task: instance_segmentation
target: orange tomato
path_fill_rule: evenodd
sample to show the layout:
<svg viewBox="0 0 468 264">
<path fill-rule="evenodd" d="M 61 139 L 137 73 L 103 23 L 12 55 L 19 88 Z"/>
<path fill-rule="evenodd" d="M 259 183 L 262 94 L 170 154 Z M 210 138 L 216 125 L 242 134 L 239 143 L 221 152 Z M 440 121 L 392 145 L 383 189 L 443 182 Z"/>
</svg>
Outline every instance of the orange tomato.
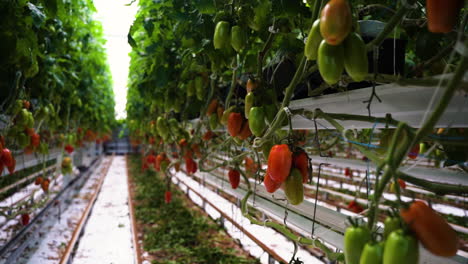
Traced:
<svg viewBox="0 0 468 264">
<path fill-rule="evenodd" d="M 209 116 L 216 111 L 217 111 L 218 101 L 217 99 L 213 99 L 210 103 L 207 109 L 206 115 Z"/>
<path fill-rule="evenodd" d="M 424 202 L 422 201 L 416 201 L 411 204 L 409 208 L 400 210 L 400 214 L 402 218 L 425 248 L 435 255 L 446 257 L 454 256 L 458 249 L 458 241 L 457 234 L 444 218 L 437 213 Z"/>
<path fill-rule="evenodd" d="M 447 33 L 452 31 L 455 25 L 457 20 L 458 14 L 463 5 L 463 0 L 450 0 L 446 1 L 436 0 L 426 0 L 426 6 L 428 22 L 428 28 L 430 32 L 437 33 Z"/>
<path fill-rule="evenodd" d="M 258 82 L 249 78 L 247 82 L 246 87 L 247 92 L 251 92 L 257 88 L 258 84 Z"/>
</svg>

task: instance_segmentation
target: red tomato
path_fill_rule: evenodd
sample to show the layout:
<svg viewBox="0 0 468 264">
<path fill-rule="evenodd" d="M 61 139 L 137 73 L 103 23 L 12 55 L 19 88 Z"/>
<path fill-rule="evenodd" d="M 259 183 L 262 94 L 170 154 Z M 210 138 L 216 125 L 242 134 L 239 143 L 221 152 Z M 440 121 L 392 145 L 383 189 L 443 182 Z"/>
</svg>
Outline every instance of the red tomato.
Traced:
<svg viewBox="0 0 468 264">
<path fill-rule="evenodd" d="M 171 192 L 169 191 L 165 191 L 165 203 L 167 204 L 171 202 L 172 198 Z"/>
<path fill-rule="evenodd" d="M 32 136 L 35 134 L 35 129 L 33 128 L 26 128 L 25 131 L 27 135 L 31 137 Z"/>
<path fill-rule="evenodd" d="M 258 168 L 257 164 L 255 163 L 253 159 L 249 157 L 245 157 L 244 161 L 245 163 L 245 169 L 247 173 L 253 174 L 257 172 Z"/>
<path fill-rule="evenodd" d="M 146 158 L 146 162 L 150 164 L 152 164 L 156 162 L 156 158 L 153 154 L 149 154 Z"/>
<path fill-rule="evenodd" d="M 179 141 L 179 145 L 180 147 L 184 147 L 187 146 L 187 141 L 184 137 L 184 139 L 182 139 Z"/>
<path fill-rule="evenodd" d="M 416 159 L 419 153 L 420 149 L 420 144 L 415 144 L 417 145 L 413 146 L 408 154 L 408 157 L 411 159 Z"/>
<path fill-rule="evenodd" d="M 243 116 L 239 113 L 233 112 L 229 115 L 228 119 L 228 123 L 227 127 L 229 134 L 233 137 L 237 136 L 241 131 L 243 123 Z"/>
<path fill-rule="evenodd" d="M 64 149 L 66 150 L 64 151 L 68 151 L 66 152 L 70 154 L 73 153 L 74 149 L 74 147 L 69 144 L 67 144 Z"/>
<path fill-rule="evenodd" d="M 30 221 L 30 217 L 29 214 L 22 214 L 21 217 L 21 222 L 23 226 L 24 226 L 28 225 Z"/>
<path fill-rule="evenodd" d="M 143 163 L 142 166 L 141 170 L 143 171 L 147 171 L 145 170 L 149 169 L 149 167 L 147 163 Z"/>
<path fill-rule="evenodd" d="M 35 133 L 30 137 L 31 139 L 31 146 L 35 148 L 36 147 L 38 147 L 40 143 L 40 135 L 36 133 Z"/>
<path fill-rule="evenodd" d="M 218 102 L 218 100 L 216 99 L 212 99 L 212 100 L 209 105 L 207 109 L 206 116 L 209 116 L 217 110 Z"/>
<path fill-rule="evenodd" d="M 198 144 L 192 144 L 191 148 L 193 152 L 198 156 L 196 157 L 202 158 L 202 154 L 200 150 L 200 148 Z"/>
<path fill-rule="evenodd" d="M 30 108 L 30 102 L 26 100 L 23 100 L 23 108 L 28 109 Z"/>
<path fill-rule="evenodd" d="M 35 180 L 35 185 L 40 185 L 42 183 L 43 179 L 41 176 L 38 176 Z"/>
<path fill-rule="evenodd" d="M 352 172 L 350 168 L 348 167 L 346 168 L 345 169 L 344 174 L 347 178 L 348 177 L 352 178 Z"/>
<path fill-rule="evenodd" d="M 2 161 L 4 165 L 8 167 L 13 165 L 14 159 L 12 155 L 10 150 L 7 148 L 3 148 L 0 153 L 1 161 Z"/>
<path fill-rule="evenodd" d="M 230 183 L 232 188 L 235 189 L 239 186 L 240 180 L 240 172 L 234 169 L 230 169 L 228 173 Z"/>
<path fill-rule="evenodd" d="M 237 137 L 242 140 L 244 140 L 250 136 L 252 135 L 252 133 L 249 126 L 249 122 L 246 120 L 244 120 L 243 123 L 241 130 L 238 134 Z"/>
<path fill-rule="evenodd" d="M 264 184 L 267 191 L 267 192 L 272 193 L 279 189 L 281 187 L 281 183 L 277 183 L 272 179 L 271 178 L 268 170 L 268 168 L 264 178 Z"/>
<path fill-rule="evenodd" d="M 176 172 L 179 172 L 180 170 L 180 163 L 175 163 L 174 167 Z"/>
<path fill-rule="evenodd" d="M 185 158 L 186 166 L 186 170 L 188 175 L 190 175 L 196 172 L 197 170 L 197 165 L 195 161 L 191 158 Z"/>
<path fill-rule="evenodd" d="M 363 210 L 362 206 L 358 204 L 355 200 L 354 200 L 350 202 L 347 207 L 349 209 L 353 212 L 359 214 L 357 213 L 361 213 Z"/>
<path fill-rule="evenodd" d="M 4 137 L 0 135 L 0 150 L 4 148 L 5 144 Z M 0 155 L 1 157 L 1 153 Z"/>
<path fill-rule="evenodd" d="M 293 154 L 293 166 L 298 169 L 301 172 L 303 183 L 305 183 L 308 181 L 309 177 L 309 162 L 308 157 L 304 150 L 301 149 L 300 151 Z"/>
<path fill-rule="evenodd" d="M 283 183 L 289 175 L 291 169 L 292 163 L 292 153 L 289 149 L 288 145 L 284 144 L 276 145 L 271 148 L 270 153 L 268 159 L 268 168 L 269 174 L 272 180 L 278 183 Z"/>
<path fill-rule="evenodd" d="M 166 157 L 165 153 L 160 153 L 162 154 L 157 155 L 156 160 L 154 164 L 154 169 L 155 167 L 156 171 L 160 171 L 161 170 L 161 166 L 162 162 L 166 159 Z"/>
<path fill-rule="evenodd" d="M 210 130 L 206 131 L 202 138 L 205 141 L 207 141 L 214 137 L 215 134 Z"/>
<path fill-rule="evenodd" d="M 49 188 L 50 180 L 48 179 L 44 179 L 41 184 L 41 188 L 42 188 L 44 192 L 48 192 Z"/>
<path fill-rule="evenodd" d="M 416 201 L 411 204 L 409 208 L 400 210 L 400 215 L 426 249 L 435 255 L 439 256 L 448 257 L 456 255 L 459 246 L 457 234 L 444 218 L 427 205 L 424 201 Z"/>
<path fill-rule="evenodd" d="M 398 179 L 398 182 L 400 186 L 400 188 L 405 189 L 406 187 L 406 182 L 400 179 Z"/>
</svg>

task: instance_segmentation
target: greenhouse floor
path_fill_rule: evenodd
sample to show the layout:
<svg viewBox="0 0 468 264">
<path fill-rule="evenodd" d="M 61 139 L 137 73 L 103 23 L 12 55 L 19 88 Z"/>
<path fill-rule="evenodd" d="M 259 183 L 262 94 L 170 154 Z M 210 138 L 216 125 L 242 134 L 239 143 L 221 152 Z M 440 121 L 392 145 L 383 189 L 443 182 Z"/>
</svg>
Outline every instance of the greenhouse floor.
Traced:
<svg viewBox="0 0 468 264">
<path fill-rule="evenodd" d="M 126 264 L 133 263 L 134 255 L 134 251 L 132 243 L 131 224 L 129 214 L 128 197 L 127 178 L 126 161 L 124 156 L 115 156 L 113 160 L 91 214 L 85 227 L 83 236 L 81 238 L 73 260 L 73 264 L 100 263 Z"/>
</svg>

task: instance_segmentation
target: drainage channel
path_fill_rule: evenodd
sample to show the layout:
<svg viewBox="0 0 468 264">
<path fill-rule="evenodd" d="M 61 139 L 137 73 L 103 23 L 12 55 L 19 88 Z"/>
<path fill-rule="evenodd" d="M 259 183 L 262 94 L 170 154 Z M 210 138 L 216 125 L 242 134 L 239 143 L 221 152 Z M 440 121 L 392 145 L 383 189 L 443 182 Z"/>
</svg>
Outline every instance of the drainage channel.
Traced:
<svg viewBox="0 0 468 264">
<path fill-rule="evenodd" d="M 94 201 L 93 197 L 97 194 L 113 157 L 99 157 L 86 169 L 80 172 L 80 174 L 72 180 L 59 192 L 47 204 L 33 219 L 30 224 L 25 227 L 19 232 L 6 244 L 0 250 L 0 264 L 7 263 L 16 263 L 20 264 L 25 263 L 33 264 L 38 263 L 42 264 L 53 263 L 68 263 L 71 255 L 67 253 L 73 246 L 76 241 L 75 234 L 79 234 L 84 222 L 86 219 L 85 213 L 90 210 Z"/>
</svg>

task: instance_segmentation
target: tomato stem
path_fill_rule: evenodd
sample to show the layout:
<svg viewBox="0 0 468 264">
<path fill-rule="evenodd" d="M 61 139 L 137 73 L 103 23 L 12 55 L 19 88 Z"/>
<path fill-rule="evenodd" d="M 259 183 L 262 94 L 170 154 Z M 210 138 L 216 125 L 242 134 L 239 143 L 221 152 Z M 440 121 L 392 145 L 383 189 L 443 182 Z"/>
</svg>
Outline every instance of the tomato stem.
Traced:
<svg viewBox="0 0 468 264">
<path fill-rule="evenodd" d="M 405 5 L 402 5 L 392 17 L 389 21 L 385 26 L 383 30 L 378 34 L 378 36 L 366 45 L 366 50 L 371 51 L 375 46 L 379 47 L 382 43 L 392 31 L 398 24 L 407 13 L 411 10 L 410 7 L 414 2 L 414 0 L 411 1 Z"/>
</svg>

